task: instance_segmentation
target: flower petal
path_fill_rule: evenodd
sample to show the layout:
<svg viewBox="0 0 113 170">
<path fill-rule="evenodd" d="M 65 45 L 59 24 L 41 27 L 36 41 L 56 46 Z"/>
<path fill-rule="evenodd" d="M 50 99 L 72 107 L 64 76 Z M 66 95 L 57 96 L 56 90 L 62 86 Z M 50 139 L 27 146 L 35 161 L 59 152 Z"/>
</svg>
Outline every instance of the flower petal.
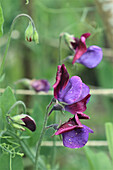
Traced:
<svg viewBox="0 0 113 170">
<path fill-rule="evenodd" d="M 74 103 L 70 105 L 66 105 L 64 106 L 66 111 L 73 113 L 71 114 L 76 114 L 78 112 L 84 112 L 86 109 L 87 100 L 89 99 L 90 95 L 89 93 L 85 98 L 78 102 Z"/>
<path fill-rule="evenodd" d="M 101 61 L 103 56 L 103 53 L 101 48 L 97 46 L 90 46 L 84 54 L 77 60 L 75 61 L 78 63 L 80 63 L 84 65 L 89 68 L 93 68 L 97 66 Z"/>
<path fill-rule="evenodd" d="M 60 91 L 58 99 L 60 102 L 64 102 L 68 104 L 71 104 L 76 102 L 81 95 L 82 91 L 82 79 L 81 81 L 80 77 L 76 76 L 74 76 L 70 78 L 67 85 L 64 89 Z"/>
<path fill-rule="evenodd" d="M 66 132 L 62 134 L 63 138 L 63 143 L 65 147 L 72 148 L 80 148 L 84 146 L 87 142 L 88 141 L 89 133 L 93 133 L 93 131 L 88 127 L 84 125 L 83 124 L 83 128 L 76 128 L 70 131 Z"/>
<path fill-rule="evenodd" d="M 30 130 L 33 131 L 37 130 L 36 129 L 36 123 L 35 122 L 30 116 L 26 115 L 25 117 L 21 119 L 21 120 L 26 124 L 22 126 L 24 126 Z"/>
<path fill-rule="evenodd" d="M 59 92 L 63 89 L 64 89 L 67 84 L 69 79 L 69 75 L 66 68 L 64 64 L 63 63 L 61 67 L 59 64 L 57 73 L 56 78 L 56 82 L 53 86 L 54 90 L 54 97 L 57 99 L 59 95 Z"/>
<path fill-rule="evenodd" d="M 74 64 L 76 61 L 77 60 L 87 51 L 86 42 L 85 44 L 86 39 L 90 36 L 90 33 L 84 33 L 83 35 L 82 33 L 77 49 L 76 47 L 75 53 L 72 64 Z"/>
<path fill-rule="evenodd" d="M 78 121 L 76 122 L 75 116 L 74 118 L 71 118 L 66 122 L 60 126 L 55 134 L 56 135 L 58 135 L 71 130 L 75 129 L 77 127 L 82 128 L 83 127 L 81 123 L 78 123 Z"/>
<path fill-rule="evenodd" d="M 44 79 L 39 79 L 41 80 L 32 80 L 31 83 L 32 88 L 37 92 L 43 91 L 48 92 L 50 88 L 50 85 L 48 81 Z"/>
<path fill-rule="evenodd" d="M 82 83 L 82 91 L 80 96 L 76 101 L 76 102 L 80 101 L 86 97 L 90 92 L 90 90 L 88 86 L 86 84 Z"/>
<path fill-rule="evenodd" d="M 89 119 L 91 118 L 87 115 L 81 112 L 77 112 L 78 118 L 81 119 Z"/>
</svg>

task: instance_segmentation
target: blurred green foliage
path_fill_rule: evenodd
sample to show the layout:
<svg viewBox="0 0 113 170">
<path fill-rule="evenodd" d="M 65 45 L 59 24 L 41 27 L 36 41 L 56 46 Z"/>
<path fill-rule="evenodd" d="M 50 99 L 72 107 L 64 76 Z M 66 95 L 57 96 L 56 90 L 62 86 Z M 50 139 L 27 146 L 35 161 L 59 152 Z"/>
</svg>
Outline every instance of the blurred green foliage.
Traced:
<svg viewBox="0 0 113 170">
<path fill-rule="evenodd" d="M 18 14 L 23 13 L 27 13 L 32 17 L 34 21 L 39 34 L 39 45 L 35 45 L 34 43 L 30 42 L 26 42 L 24 39 L 24 33 L 26 29 L 28 24 L 28 20 L 24 17 L 19 19 L 16 23 L 14 29 L 10 46 L 7 57 L 5 68 L 5 76 L 4 80 L 0 85 L 1 88 L 6 88 L 8 85 L 14 88 L 14 82 L 22 78 L 27 78 L 48 79 L 51 85 L 51 89 L 55 81 L 55 77 L 58 63 L 58 44 L 59 34 L 64 31 L 79 37 L 82 33 L 89 32 L 91 33 L 91 37 L 87 41 L 87 45 L 97 45 L 101 47 L 108 48 L 104 26 L 95 6 L 94 0 L 69 0 L 56 0 L 58 1 L 50 0 L 30 0 L 28 5 L 25 4 L 26 1 L 21 0 L 17 1 L 8 0 L 8 1 L 1 0 L 1 5 L 3 10 L 4 18 L 4 27 L 3 25 L 4 33 L 0 42 L 0 64 L 2 59 L 4 52 L 8 36 L 9 29 L 14 18 Z M 113 107 L 113 96 L 94 96 L 92 95 L 90 103 L 88 105 L 87 114 L 91 117 L 90 121 L 85 122 L 85 124 L 94 130 L 94 134 L 89 136 L 91 140 L 105 140 L 105 134 L 104 125 L 106 121 L 113 121 L 112 111 Z M 113 65 L 110 61 L 106 60 L 107 56 L 104 56 L 103 60 L 97 68 L 91 70 L 81 65 L 77 65 L 73 66 L 68 62 L 65 63 L 68 70 L 69 70 L 70 76 L 75 75 L 81 76 L 82 80 L 91 87 L 106 88 L 113 88 Z M 46 107 L 52 97 L 53 96 L 25 96 L 25 97 L 16 95 L 17 100 L 22 99 L 27 105 L 29 114 L 36 120 L 37 128 L 36 132 L 32 133 L 26 130 L 26 132 L 30 137 L 27 141 L 29 145 L 34 149 L 40 133 L 42 126 Z M 56 163 L 58 163 L 61 170 L 76 170 L 83 170 L 88 169 L 89 165 L 87 160 L 84 156 L 82 149 L 75 150 L 59 147 L 56 152 Z M 52 160 L 53 148 L 43 147 L 41 151 L 46 157 L 45 162 L 50 162 L 52 165 Z M 58 112 L 52 114 L 49 119 L 49 125 L 54 119 L 54 114 L 57 114 L 57 123 L 59 123 L 62 116 L 62 120 L 62 121 L 67 119 L 71 114 L 63 116 Z M 63 59 L 72 53 L 67 49 L 62 40 L 62 59 Z M 48 130 L 45 136 L 45 140 L 53 140 L 52 136 L 53 132 L 52 130 Z M 21 85 L 19 85 L 15 88 L 25 88 Z M 107 150 L 108 152 L 107 148 L 99 148 L 103 150 Z M 59 137 L 54 137 L 58 140 L 60 140 Z"/>
</svg>

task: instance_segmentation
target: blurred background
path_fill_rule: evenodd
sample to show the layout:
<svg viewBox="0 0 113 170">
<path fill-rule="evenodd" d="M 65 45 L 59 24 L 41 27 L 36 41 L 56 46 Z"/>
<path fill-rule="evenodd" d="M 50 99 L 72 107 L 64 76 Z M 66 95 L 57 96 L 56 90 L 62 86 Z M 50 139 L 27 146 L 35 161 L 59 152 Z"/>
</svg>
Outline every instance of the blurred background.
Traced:
<svg viewBox="0 0 113 170">
<path fill-rule="evenodd" d="M 37 45 L 32 42 L 25 42 L 25 34 L 24 34 L 29 22 L 27 18 L 22 17 L 17 20 L 12 33 L 12 38 L 7 56 L 5 67 L 5 76 L 4 81 L 0 84 L 0 88 L 6 88 L 8 85 L 15 89 L 14 82 L 22 78 L 37 79 L 47 79 L 51 85 L 51 90 L 54 83 L 57 69 L 59 53 L 59 35 L 63 32 L 67 32 L 76 36 L 74 37 L 80 37 L 82 33 L 90 32 L 91 35 L 86 42 L 87 46 L 94 45 L 100 46 L 103 50 L 103 54 L 104 54 L 102 62 L 94 69 L 89 69 L 82 65 L 76 64 L 73 67 L 70 61 L 66 61 L 65 64 L 71 76 L 76 75 L 80 76 L 84 83 L 95 89 L 109 88 L 113 88 L 113 50 L 112 52 L 113 44 L 113 26 L 112 22 L 113 14 L 113 2 L 112 0 L 108 2 L 99 0 L 61 0 L 30 0 L 27 6 L 25 0 L 14 1 L 10 0 L 7 1 L 1 0 L 4 17 L 4 25 L 3 27 L 4 33 L 0 40 L 0 62 L 1 62 L 4 52 L 11 24 L 16 15 L 23 13 L 29 14 L 33 19 L 39 34 L 39 44 Z M 91 118 L 89 121 L 83 121 L 84 124 L 94 130 L 94 134 L 89 135 L 89 140 L 106 140 L 105 131 L 105 122 L 113 121 L 113 95 L 92 95 L 90 102 L 88 104 L 88 108 L 86 112 Z M 29 114 L 34 117 L 37 123 L 37 130 L 32 134 L 28 132 L 31 137 L 28 141 L 29 145 L 34 148 L 39 137 L 43 122 L 46 107 L 52 98 L 50 95 L 43 96 L 39 95 L 30 96 L 20 95 L 16 95 L 17 100 L 23 100 L 27 106 Z M 60 168 L 60 170 L 77 170 L 88 169 L 88 162 L 84 154 L 83 149 L 74 150 L 63 147 L 57 147 L 56 154 L 55 162 Z M 41 153 L 46 157 L 45 162 L 49 165 L 52 159 L 53 151 L 53 147 L 42 147 Z M 48 124 L 52 124 L 56 118 L 58 124 L 62 116 L 62 122 L 72 115 L 68 114 L 64 116 L 59 112 L 55 112 L 50 116 Z M 71 52 L 62 40 L 62 60 L 71 54 Z M 44 140 L 54 140 L 51 137 L 54 132 L 50 129 L 46 134 Z M 100 146 L 101 147 L 91 147 L 95 151 L 105 151 L 108 155 L 108 148 Z M 25 87 L 20 84 L 15 88 L 20 89 L 25 89 Z M 58 136 L 55 136 L 56 140 L 60 140 Z M 26 162 L 25 165 L 27 167 Z"/>
</svg>

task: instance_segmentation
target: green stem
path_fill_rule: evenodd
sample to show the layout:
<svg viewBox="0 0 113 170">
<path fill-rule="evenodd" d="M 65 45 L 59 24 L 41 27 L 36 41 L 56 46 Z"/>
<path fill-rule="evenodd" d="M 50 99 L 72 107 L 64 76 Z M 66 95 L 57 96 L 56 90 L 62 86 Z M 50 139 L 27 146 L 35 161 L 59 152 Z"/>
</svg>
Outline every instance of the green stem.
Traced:
<svg viewBox="0 0 113 170">
<path fill-rule="evenodd" d="M 61 43 L 62 37 L 63 37 L 65 33 L 64 32 L 60 34 L 59 39 L 59 65 L 61 65 L 61 60 L 62 62 L 61 58 L 62 54 L 61 56 Z"/>
<path fill-rule="evenodd" d="M 35 25 L 32 19 L 29 15 L 25 14 L 20 14 L 16 16 L 13 21 L 11 25 L 11 29 L 10 30 L 8 39 L 5 51 L 2 61 L 0 68 L 0 77 L 2 74 L 5 63 L 6 58 L 9 47 L 11 38 L 11 34 L 14 26 L 14 24 L 17 18 L 22 17 L 20 16 L 24 16 L 28 18 L 29 18 L 34 28 L 35 26 Z"/>
<path fill-rule="evenodd" d="M 62 34 L 60 34 L 59 39 L 59 65 L 61 65 L 61 42 Z"/>
<path fill-rule="evenodd" d="M 40 151 L 42 140 L 44 136 L 46 130 L 46 126 L 48 118 L 48 112 L 49 108 L 52 103 L 52 100 L 49 105 L 48 105 L 46 109 L 46 113 L 45 116 L 42 130 L 40 136 L 37 146 L 36 150 L 35 163 L 35 170 L 38 170 L 38 162 Z"/>
<path fill-rule="evenodd" d="M 12 170 L 12 158 L 10 153 L 10 170 Z"/>
<path fill-rule="evenodd" d="M 17 101 L 9 110 L 7 113 L 8 116 L 15 106 L 16 107 L 18 105 L 22 105 L 23 106 L 23 110 L 25 114 L 26 112 L 26 107 L 24 103 L 24 102 L 21 101 Z"/>
<path fill-rule="evenodd" d="M 53 147 L 52 160 L 52 169 L 54 169 L 56 156 L 56 136 L 54 136 L 53 141 Z M 57 122 L 57 114 L 55 114 L 54 118 L 54 122 Z"/>
</svg>

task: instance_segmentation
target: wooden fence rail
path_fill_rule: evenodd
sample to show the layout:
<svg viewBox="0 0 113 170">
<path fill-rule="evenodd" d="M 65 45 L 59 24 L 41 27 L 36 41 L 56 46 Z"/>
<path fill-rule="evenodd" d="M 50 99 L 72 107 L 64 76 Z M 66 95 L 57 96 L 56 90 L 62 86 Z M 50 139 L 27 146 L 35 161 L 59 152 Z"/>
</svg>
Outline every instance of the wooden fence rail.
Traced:
<svg viewBox="0 0 113 170">
<path fill-rule="evenodd" d="M 16 94 L 21 95 L 53 95 L 53 91 L 51 89 L 48 93 L 42 92 L 36 93 L 35 91 L 31 90 L 18 89 L 14 91 Z M 113 89 L 90 89 L 90 93 L 93 95 L 113 95 Z M 0 89 L 0 93 L 3 93 L 5 89 L 1 88 Z"/>
</svg>

